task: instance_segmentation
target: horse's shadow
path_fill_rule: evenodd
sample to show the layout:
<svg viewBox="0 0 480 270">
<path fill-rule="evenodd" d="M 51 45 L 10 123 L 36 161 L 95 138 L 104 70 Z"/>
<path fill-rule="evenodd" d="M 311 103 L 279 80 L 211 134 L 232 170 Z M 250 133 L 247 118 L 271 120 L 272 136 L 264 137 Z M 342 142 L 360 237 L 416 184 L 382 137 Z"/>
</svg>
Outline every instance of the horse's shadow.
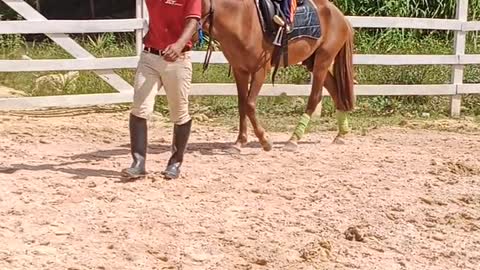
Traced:
<svg viewBox="0 0 480 270">
<path fill-rule="evenodd" d="M 102 150 L 91 152 L 70 156 L 65 156 L 62 158 L 67 158 L 73 160 L 87 160 L 91 161 L 107 159 L 117 156 L 121 156 L 130 155 L 130 144 L 124 144 L 114 149 Z M 212 155 L 227 155 L 228 151 L 227 150 L 232 148 L 233 144 L 225 143 L 198 143 L 194 142 L 188 144 L 187 153 L 199 153 L 207 156 Z M 170 153 L 172 149 L 170 144 L 161 143 L 159 144 L 152 144 L 148 145 L 147 155 L 155 155 L 167 153 Z M 255 147 L 253 144 L 248 147 Z"/>
<path fill-rule="evenodd" d="M 206 156 L 231 155 L 236 151 L 232 151 L 234 144 L 225 142 L 190 142 L 186 150 L 187 154 L 196 153 Z M 130 144 L 124 144 L 119 146 L 119 148 L 114 149 L 102 150 L 65 157 L 72 160 L 100 160 L 107 159 L 118 156 L 130 155 Z M 155 144 L 149 144 L 147 152 L 148 155 L 155 155 L 159 154 L 170 153 L 172 149 L 170 144 L 164 143 L 159 143 Z M 242 148 L 253 149 L 257 149 L 261 150 L 261 146 L 259 142 L 250 142 Z M 286 142 L 274 142 L 275 148 L 280 148 L 286 144 Z M 315 142 L 310 142 L 304 141 L 299 143 L 299 145 L 309 145 L 317 143 Z"/>
</svg>

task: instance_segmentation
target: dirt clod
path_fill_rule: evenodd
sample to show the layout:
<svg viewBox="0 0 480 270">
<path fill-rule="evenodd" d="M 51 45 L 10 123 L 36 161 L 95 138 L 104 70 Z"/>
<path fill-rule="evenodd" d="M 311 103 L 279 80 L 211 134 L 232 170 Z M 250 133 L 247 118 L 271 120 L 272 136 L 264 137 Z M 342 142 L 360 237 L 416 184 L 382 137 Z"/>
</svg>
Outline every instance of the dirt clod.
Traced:
<svg viewBox="0 0 480 270">
<path fill-rule="evenodd" d="M 357 227 L 349 227 L 344 233 L 346 239 L 350 241 L 356 240 L 354 241 L 362 242 L 364 241 L 364 237 L 363 235 Z"/>
</svg>

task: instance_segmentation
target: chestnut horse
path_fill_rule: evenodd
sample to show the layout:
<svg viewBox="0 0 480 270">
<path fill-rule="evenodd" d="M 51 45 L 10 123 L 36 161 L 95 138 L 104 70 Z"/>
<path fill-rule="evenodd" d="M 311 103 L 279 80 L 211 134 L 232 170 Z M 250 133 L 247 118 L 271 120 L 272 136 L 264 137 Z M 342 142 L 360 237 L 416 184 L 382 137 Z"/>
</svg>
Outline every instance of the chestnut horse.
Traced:
<svg viewBox="0 0 480 270">
<path fill-rule="evenodd" d="M 247 143 L 247 115 L 250 120 L 255 133 L 264 150 L 268 151 L 272 149 L 272 144 L 265 130 L 259 122 L 256 115 L 256 105 L 257 97 L 266 78 L 272 67 L 271 60 L 274 47 L 265 37 L 258 15 L 255 0 L 203 0 L 202 28 L 207 33 L 211 40 L 215 39 L 220 45 L 222 51 L 232 69 L 237 88 L 239 116 L 239 133 L 235 145 L 235 149 L 239 149 Z M 316 6 L 322 30 L 322 36 L 317 40 L 306 38 L 294 39 L 288 43 L 288 63 L 304 63 L 312 74 L 313 78 L 311 90 L 306 109 L 286 146 L 287 150 L 294 150 L 302 137 L 313 113 L 322 98 L 322 90 L 324 86 L 328 91 L 334 102 L 337 110 L 338 134 L 334 141 L 340 140 L 349 130 L 347 118 L 348 112 L 352 111 L 355 105 L 353 69 L 353 28 L 341 11 L 333 4 L 326 0 L 304 0 L 310 1 Z M 282 60 L 280 66 L 284 65 Z M 328 69 L 333 66 L 332 71 Z"/>
</svg>

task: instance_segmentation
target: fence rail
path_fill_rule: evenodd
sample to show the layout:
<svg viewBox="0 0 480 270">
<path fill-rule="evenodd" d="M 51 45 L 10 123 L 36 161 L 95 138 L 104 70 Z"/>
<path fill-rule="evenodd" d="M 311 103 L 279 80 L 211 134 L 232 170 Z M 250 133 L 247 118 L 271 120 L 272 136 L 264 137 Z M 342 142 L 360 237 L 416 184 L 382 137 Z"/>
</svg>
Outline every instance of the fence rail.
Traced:
<svg viewBox="0 0 480 270">
<path fill-rule="evenodd" d="M 0 60 L 0 72 L 29 72 L 52 71 L 89 70 L 98 70 L 124 68 L 128 69 L 136 67 L 139 59 L 138 55 L 129 57 L 110 57 L 91 59 L 92 58 L 78 59 L 53 59 L 31 60 Z M 409 65 L 459 65 L 480 64 L 480 55 L 386 55 L 372 54 L 370 55 L 354 55 L 353 61 L 355 65 L 386 65 L 390 66 Z M 216 64 L 227 64 L 228 62 L 221 52 L 214 52 L 210 62 Z M 196 51 L 192 53 L 192 62 L 197 63 L 202 63 L 206 52 Z"/>
<path fill-rule="evenodd" d="M 2 21 L 0 24 L 0 34 L 36 34 L 47 33 L 51 34 L 60 33 L 95 33 L 118 32 L 131 32 L 138 29 L 143 29 L 144 23 L 144 19 L 116 19 L 114 20 L 55 20 L 43 21 L 40 23 L 37 21 Z"/>
<path fill-rule="evenodd" d="M 141 52 L 143 31 L 147 22 L 144 1 L 136 0 L 136 18 L 120 20 L 84 20 L 80 21 L 64 20 L 47 20 L 22 0 L 1 0 L 27 19 L 23 21 L 0 21 L 0 34 L 27 34 L 44 33 L 66 50 L 77 59 L 7 60 L 0 60 L 0 72 L 29 72 L 52 71 L 93 70 L 120 93 L 43 97 L 6 98 L 0 99 L 0 110 L 19 109 L 31 109 L 61 106 L 65 107 L 130 102 L 132 97 L 132 87 L 112 71 L 116 69 L 135 68 L 138 62 L 138 56 L 122 57 L 95 58 L 64 34 L 67 33 L 135 32 L 137 54 Z M 480 84 L 463 84 L 463 71 L 465 65 L 480 64 L 480 55 L 465 55 L 465 37 L 467 32 L 480 30 L 480 22 L 467 21 L 468 0 L 457 0 L 457 19 L 404 18 L 400 17 L 365 17 L 353 16 L 347 17 L 355 28 L 399 28 L 455 31 L 455 55 L 354 55 L 354 65 L 451 65 L 453 71 L 452 84 L 424 85 L 357 85 L 355 90 L 358 95 L 445 95 L 452 96 L 451 115 L 457 117 L 460 113 L 461 94 L 480 94 Z M 264 96 L 272 96 L 284 94 L 291 96 L 309 96 L 310 85 L 288 85 L 265 85 L 260 94 Z M 235 84 L 193 84 L 192 95 L 236 95 Z M 220 51 L 212 54 L 211 63 L 220 64 L 229 63 Z M 192 63 L 202 63 L 206 52 L 195 51 L 192 55 Z"/>
</svg>

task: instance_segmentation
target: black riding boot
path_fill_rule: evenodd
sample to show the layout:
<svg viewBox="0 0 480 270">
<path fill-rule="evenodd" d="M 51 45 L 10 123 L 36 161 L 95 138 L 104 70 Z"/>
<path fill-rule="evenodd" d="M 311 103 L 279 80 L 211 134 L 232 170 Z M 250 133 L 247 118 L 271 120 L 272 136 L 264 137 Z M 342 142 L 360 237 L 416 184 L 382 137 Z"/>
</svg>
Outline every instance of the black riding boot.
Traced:
<svg viewBox="0 0 480 270">
<path fill-rule="evenodd" d="M 133 179 L 139 178 L 146 175 L 146 171 L 145 164 L 146 160 L 147 144 L 147 120 L 142 118 L 137 117 L 130 113 L 129 125 L 130 133 L 131 149 L 131 153 L 133 160 L 131 167 L 122 171 L 122 174 L 126 177 Z"/>
<path fill-rule="evenodd" d="M 175 179 L 179 177 L 180 173 L 180 169 L 186 149 L 190 133 L 191 132 L 192 120 L 191 120 L 186 123 L 182 125 L 174 125 L 174 132 L 172 144 L 172 155 L 169 160 L 167 168 L 161 173 L 168 179 Z"/>
</svg>

